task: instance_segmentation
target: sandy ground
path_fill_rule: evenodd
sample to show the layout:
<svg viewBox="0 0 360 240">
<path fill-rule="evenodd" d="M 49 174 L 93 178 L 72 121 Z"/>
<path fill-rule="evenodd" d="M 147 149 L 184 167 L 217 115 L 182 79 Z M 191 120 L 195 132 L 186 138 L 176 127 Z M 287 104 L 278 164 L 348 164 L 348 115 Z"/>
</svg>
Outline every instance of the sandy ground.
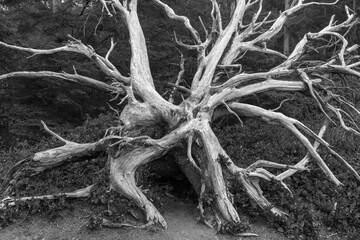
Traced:
<svg viewBox="0 0 360 240">
<path fill-rule="evenodd" d="M 163 214 L 168 224 L 168 229 L 154 232 L 146 230 L 111 229 L 105 228 L 98 230 L 90 230 L 85 227 L 87 220 L 88 211 L 85 206 L 78 205 L 74 211 L 65 210 L 61 213 L 62 217 L 57 219 L 53 222 L 50 222 L 43 217 L 39 216 L 30 216 L 13 224 L 6 228 L 0 230 L 0 239 L 3 240 L 113 240 L 117 239 L 132 240 L 235 240 L 246 239 L 269 240 L 281 240 L 286 239 L 283 235 L 267 227 L 265 223 L 258 222 L 251 224 L 251 229 L 247 232 L 255 233 L 260 236 L 255 238 L 251 237 L 244 238 L 237 236 L 232 236 L 220 234 L 216 234 L 214 230 L 197 221 L 195 212 L 196 206 L 193 204 L 178 200 L 174 200 L 167 208 Z"/>
</svg>

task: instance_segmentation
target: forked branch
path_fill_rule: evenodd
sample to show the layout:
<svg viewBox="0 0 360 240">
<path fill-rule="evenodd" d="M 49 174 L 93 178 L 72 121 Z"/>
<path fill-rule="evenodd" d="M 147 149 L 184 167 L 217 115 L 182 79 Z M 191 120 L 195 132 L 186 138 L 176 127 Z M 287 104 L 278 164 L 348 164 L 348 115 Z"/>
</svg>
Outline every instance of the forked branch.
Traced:
<svg viewBox="0 0 360 240">
<path fill-rule="evenodd" d="M 232 103 L 228 105 L 235 111 L 242 115 L 250 117 L 257 117 L 263 120 L 268 123 L 273 124 L 279 124 L 283 126 L 292 132 L 307 149 L 309 153 L 319 166 L 330 179 L 338 186 L 342 185 L 341 183 L 332 172 L 325 163 L 321 157 L 313 146 L 311 146 L 310 141 L 298 130 L 300 129 L 311 137 L 315 139 L 328 149 L 331 154 L 337 159 L 342 162 L 349 171 L 360 181 L 360 177 L 356 170 L 351 167 L 343 158 L 339 157 L 340 155 L 330 148 L 329 144 L 321 138 L 320 138 L 313 132 L 302 123 L 292 118 L 286 116 L 280 113 L 273 112 L 259 107 L 247 104 L 239 103 Z"/>
<path fill-rule="evenodd" d="M 130 79 L 123 76 L 109 60 L 97 54 L 93 48 L 84 44 L 79 40 L 69 36 L 70 40 L 67 45 L 62 47 L 51 49 L 37 49 L 21 47 L 4 43 L 5 42 L 0 42 L 0 46 L 3 46 L 12 49 L 32 53 L 32 56 L 38 55 L 51 54 L 62 52 L 72 52 L 79 53 L 84 55 L 94 62 L 106 75 L 126 84 L 130 84 Z"/>
</svg>

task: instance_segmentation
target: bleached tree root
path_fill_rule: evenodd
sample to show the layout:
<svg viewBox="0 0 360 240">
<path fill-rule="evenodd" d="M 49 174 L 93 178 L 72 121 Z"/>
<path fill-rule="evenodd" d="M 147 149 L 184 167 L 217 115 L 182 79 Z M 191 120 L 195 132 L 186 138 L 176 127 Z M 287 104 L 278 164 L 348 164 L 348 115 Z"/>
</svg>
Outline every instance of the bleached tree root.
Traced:
<svg viewBox="0 0 360 240">
<path fill-rule="evenodd" d="M 147 163 L 160 157 L 163 151 L 160 147 L 156 146 L 151 146 L 151 147 L 135 149 L 116 158 L 110 158 L 110 177 L 111 189 L 115 190 L 125 197 L 129 199 L 138 207 L 144 211 L 146 221 L 158 224 L 164 228 L 166 228 L 167 224 L 165 220 L 158 210 L 155 207 L 146 197 L 136 185 L 135 178 L 135 172 L 138 167 L 143 164 Z"/>
<path fill-rule="evenodd" d="M 64 143 L 61 147 L 39 152 L 15 165 L 5 177 L 0 192 L 5 197 L 10 191 L 12 183 L 26 174 L 32 176 L 63 164 L 90 159 L 103 152 L 107 152 L 110 172 L 110 187 L 143 210 L 147 223 L 141 227 L 157 224 L 166 229 L 166 221 L 154 205 L 136 185 L 135 172 L 139 167 L 156 159 L 173 150 L 172 154 L 182 154 L 175 159 L 199 196 L 199 211 L 205 223 L 218 228 L 229 223 L 235 225 L 241 222 L 232 200 L 223 171 L 227 171 L 233 179 L 242 185 L 249 197 L 265 211 L 285 219 L 287 214 L 273 206 L 264 196 L 259 184 L 259 180 L 276 181 L 292 195 L 291 191 L 283 181 L 296 172 L 307 170 L 306 165 L 312 160 L 337 187 L 342 185 L 317 151 L 318 146 L 322 145 L 335 158 L 359 181 L 360 176 L 351 165 L 332 149 L 322 137 L 325 126 L 318 136 L 301 122 L 279 113 L 249 104 L 241 103 L 247 96 L 272 91 L 293 92 L 306 91 L 330 122 L 338 121 L 345 130 L 360 135 L 360 128 L 355 121 L 360 114 L 356 107 L 332 90 L 337 88 L 336 79 L 328 79 L 324 74 L 337 73 L 360 77 L 357 51 L 358 45 L 349 47 L 342 30 L 349 31 L 356 23 L 355 14 L 346 7 L 347 20 L 337 23 L 332 17 L 329 24 L 317 33 L 308 33 L 295 47 L 289 57 L 266 47 L 266 43 L 276 36 L 285 25 L 288 19 L 305 7 L 335 5 L 338 1 L 330 3 L 294 1 L 290 8 L 283 12 L 273 20 L 269 20 L 271 13 L 266 16 L 262 14 L 263 0 L 236 0 L 226 27 L 224 26 L 218 1 L 211 0 L 212 7 L 211 16 L 212 25 L 210 31 L 204 25 L 205 41 L 186 17 L 177 15 L 168 5 L 159 0 L 153 0 L 166 14 L 169 18 L 185 25 L 195 45 L 185 44 L 176 38 L 175 40 L 182 48 L 198 51 L 197 67 L 189 89 L 179 86 L 185 70 L 184 58 L 180 62 L 180 73 L 168 100 L 156 91 L 151 72 L 145 39 L 137 13 L 137 0 L 122 1 L 116 0 L 101 2 L 108 15 L 120 14 L 128 29 L 132 57 L 128 68 L 130 72 L 129 76 L 122 75 L 109 58 L 115 47 L 113 40 L 105 57 L 100 56 L 93 48 L 72 37 L 66 46 L 45 50 L 21 47 L 0 42 L 0 46 L 37 55 L 70 52 L 85 55 L 113 82 L 108 84 L 95 79 L 77 74 L 74 67 L 74 74 L 43 71 L 39 72 L 17 72 L 0 75 L 0 80 L 16 77 L 45 77 L 72 82 L 115 94 L 113 100 L 126 105 L 117 119 L 119 124 L 107 130 L 106 136 L 96 142 L 83 144 L 67 141 L 44 126 L 49 133 Z M 237 167 L 221 145 L 210 125 L 211 120 L 225 111 L 232 114 L 241 121 L 240 116 L 258 118 L 270 124 L 277 124 L 289 130 L 308 151 L 307 156 L 294 166 L 262 160 L 256 162 L 245 168 Z M 242 68 L 242 56 L 254 52 L 280 57 L 283 62 L 266 71 L 244 72 Z M 327 47 L 337 46 L 339 50 L 334 56 L 322 62 L 303 60 L 314 39 L 324 41 L 329 37 Z M 86 188 L 79 192 L 65 193 L 66 197 L 88 196 L 90 189 Z M 175 94 L 180 88 L 189 96 L 175 104 Z M 114 227 L 134 227 L 126 224 L 117 224 L 104 220 L 102 224 Z M 283 173 L 276 176 L 264 168 L 286 169 Z M 12 197 L 3 199 L 4 207 L 15 201 Z M 52 198 L 56 194 L 34 197 L 39 199 Z M 314 145 L 310 143 L 311 138 L 316 141 Z M 160 133 L 151 133 L 153 128 Z M 118 99 L 125 94 L 124 99 Z"/>
<path fill-rule="evenodd" d="M 22 178 L 24 175 L 29 176 L 33 176 L 53 168 L 58 167 L 64 164 L 77 162 L 91 159 L 96 157 L 100 154 L 105 152 L 107 147 L 106 142 L 109 138 L 103 138 L 96 142 L 92 143 L 85 143 L 81 144 L 69 141 L 64 139 L 57 134 L 53 132 L 42 122 L 44 129 L 56 138 L 65 143 L 65 145 L 55 148 L 35 153 L 34 155 L 25 159 L 20 161 L 11 168 L 4 177 L 2 184 L 0 188 L 0 196 L 7 196 L 9 193 L 9 184 L 12 185 L 18 180 Z"/>
<path fill-rule="evenodd" d="M 338 154 L 333 150 L 331 149 L 329 144 L 321 138 L 299 121 L 295 119 L 286 116 L 282 114 L 263 109 L 255 106 L 251 106 L 247 104 L 237 103 L 232 103 L 230 106 L 240 113 L 247 116 L 256 117 L 260 118 L 268 123 L 273 124 L 279 124 L 283 126 L 292 132 L 307 149 L 310 155 L 329 178 L 338 186 L 342 185 L 341 183 L 331 171 L 317 152 L 315 147 L 311 146 L 310 141 L 298 130 L 300 129 L 320 143 L 338 160 L 351 172 L 358 181 L 360 181 L 360 176 L 352 166 Z"/>
<path fill-rule="evenodd" d="M 281 181 L 291 176 L 297 172 L 297 170 L 295 169 L 288 169 L 288 170 L 276 176 L 276 179 Z M 305 157 L 294 166 L 298 167 L 303 168 L 309 163 L 311 159 L 311 156 L 308 152 Z M 330 123 L 331 122 L 327 119 L 325 119 L 325 120 L 322 127 L 321 128 L 318 135 L 319 138 L 322 138 L 326 131 Z M 316 151 L 320 145 L 321 144 L 317 141 L 314 142 L 313 147 Z"/>
<path fill-rule="evenodd" d="M 146 229 L 154 225 L 153 224 L 152 222 L 149 222 L 145 224 L 141 225 L 137 225 L 126 223 L 121 223 L 113 222 L 107 219 L 103 218 L 102 218 L 100 223 L 102 227 L 114 228 L 118 228 L 135 229 Z"/>
<path fill-rule="evenodd" d="M 219 159 L 220 155 L 219 154 L 220 152 L 218 148 L 219 144 L 217 138 L 209 134 L 213 133 L 208 121 L 204 120 L 206 121 L 202 121 L 202 125 L 195 131 L 199 134 L 201 139 L 203 143 L 203 148 L 206 155 L 206 161 L 199 163 L 203 173 L 203 180 L 205 184 L 207 191 L 213 192 L 213 196 L 216 209 L 220 214 L 223 219 L 227 222 L 236 223 L 234 224 L 241 222 L 237 212 L 234 207 L 229 198 L 228 191 L 224 178 L 221 167 Z"/>
<path fill-rule="evenodd" d="M 275 215 L 276 216 L 284 218 L 287 214 L 276 208 L 262 195 L 262 192 L 258 184 L 259 179 L 259 175 L 254 174 L 253 172 L 246 169 L 240 168 L 235 165 L 225 151 L 221 146 L 216 136 L 208 124 L 207 127 L 201 132 L 201 136 L 204 143 L 204 147 L 208 155 L 212 156 L 215 161 L 219 163 L 222 162 L 224 167 L 234 176 L 237 181 L 239 181 L 244 188 L 250 198 L 256 202 L 262 209 Z M 219 208 L 223 215 L 227 216 L 229 208 L 225 209 Z M 239 219 L 233 218 L 234 219 L 228 218 L 226 219 L 230 222 L 237 223 Z M 221 189 L 226 192 L 227 191 L 226 187 L 222 186 L 221 185 Z M 232 208 L 229 209 L 232 210 Z"/>
<path fill-rule="evenodd" d="M 61 197 L 70 198 L 82 198 L 89 197 L 92 189 L 95 186 L 93 185 L 88 186 L 88 187 L 71 192 L 48 195 L 34 196 L 16 198 L 8 197 L 5 198 L 0 201 L 0 209 L 6 209 L 7 207 L 11 207 L 16 205 L 16 202 L 21 202 L 35 200 L 39 200 L 56 199 Z"/>
</svg>

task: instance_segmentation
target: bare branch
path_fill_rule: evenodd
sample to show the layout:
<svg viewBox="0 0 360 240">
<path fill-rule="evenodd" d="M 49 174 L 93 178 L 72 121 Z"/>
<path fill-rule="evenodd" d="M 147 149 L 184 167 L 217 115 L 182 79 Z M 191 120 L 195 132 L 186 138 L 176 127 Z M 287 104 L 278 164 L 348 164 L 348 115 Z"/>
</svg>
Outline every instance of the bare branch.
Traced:
<svg viewBox="0 0 360 240">
<path fill-rule="evenodd" d="M 226 191 L 226 185 L 224 181 L 222 171 L 219 163 L 217 160 L 221 157 L 220 155 L 223 151 L 219 143 L 217 138 L 213 132 L 210 126 L 208 121 L 202 121 L 196 131 L 199 132 L 202 141 L 204 145 L 204 148 L 208 161 L 205 162 L 208 173 L 210 177 L 211 184 L 214 191 L 216 204 L 221 213 L 223 218 L 227 221 L 235 222 L 236 223 L 240 221 L 238 214 L 229 200 Z"/>
<path fill-rule="evenodd" d="M 205 124 L 203 124 L 199 130 L 201 137 L 205 150 L 207 156 L 214 165 L 218 162 L 212 159 L 219 159 L 227 169 L 244 187 L 246 191 L 250 198 L 254 200 L 263 210 L 270 212 L 276 216 L 285 217 L 287 214 L 280 210 L 275 207 L 263 196 L 262 191 L 258 183 L 258 179 L 259 175 L 253 171 L 244 169 L 236 166 L 221 146 L 217 138 L 210 127 Z M 222 207 L 226 207 L 227 196 L 223 196 L 222 191 L 224 191 L 224 186 L 220 185 L 221 177 L 220 179 L 216 176 L 220 176 L 221 173 L 213 173 L 218 168 L 210 169 L 211 180 L 215 183 L 217 183 L 216 188 L 217 197 L 218 196 L 222 197 L 224 202 Z M 232 208 L 221 211 L 228 214 L 232 212 Z M 226 220 L 229 216 L 224 216 Z M 212 168 L 214 167 L 210 165 Z"/>
<path fill-rule="evenodd" d="M 216 0 L 211 0 L 213 7 L 212 12 L 211 12 L 213 24 L 212 25 L 212 32 L 216 32 L 221 33 L 223 31 L 222 20 L 221 13 L 219 7 L 219 5 Z"/>
<path fill-rule="evenodd" d="M 294 14 L 300 10 L 306 7 L 313 5 L 333 5 L 335 4 L 339 1 L 337 0 L 333 3 L 324 3 L 316 2 L 304 3 L 301 1 L 298 2 L 298 4 L 292 7 L 280 14 L 280 15 L 274 23 L 269 29 L 269 30 L 265 32 L 251 41 L 252 43 L 265 42 L 267 41 L 277 34 L 282 28 L 285 23 L 289 17 L 290 16 Z"/>
<path fill-rule="evenodd" d="M 284 180 L 292 175 L 298 171 L 294 169 L 290 169 L 276 176 L 277 179 L 280 180 Z M 311 158 L 311 154 L 309 153 L 307 153 L 305 157 L 294 166 L 302 168 L 305 167 L 309 163 Z M 331 122 L 327 119 L 325 119 L 323 125 L 320 130 L 318 136 L 320 138 L 322 138 L 325 133 L 326 130 L 330 123 Z M 313 147 L 316 151 L 320 145 L 320 142 L 316 141 L 314 142 Z"/>
<path fill-rule="evenodd" d="M 120 2 L 120 0 L 114 0 L 111 2 L 113 7 L 115 6 L 122 14 L 124 16 L 128 15 L 128 10 L 127 8 L 128 4 L 127 2 L 129 1 L 125 0 L 127 1 L 123 1 L 123 3 Z"/>
<path fill-rule="evenodd" d="M 97 80 L 84 76 L 76 74 L 60 73 L 58 73 L 49 71 L 29 72 L 23 71 L 21 72 L 14 72 L 1 75 L 0 76 L 0 80 L 11 78 L 23 77 L 28 78 L 49 78 L 49 80 L 59 79 L 79 84 L 80 85 L 90 87 L 99 90 L 107 92 L 117 92 L 124 93 L 124 91 L 120 88 L 114 87 L 112 86 Z"/>
<path fill-rule="evenodd" d="M 113 16 L 109 9 L 108 9 L 107 5 L 106 0 L 100 0 L 101 4 L 103 4 L 103 6 L 105 9 L 108 15 L 108 16 L 112 17 Z"/>
<path fill-rule="evenodd" d="M 259 15 L 262 8 L 262 0 L 258 11 L 254 16 L 252 21 L 248 27 L 240 34 L 236 36 L 229 49 L 223 59 L 222 63 L 227 65 L 233 63 L 237 57 L 239 55 L 248 48 L 251 50 L 257 49 L 252 47 L 256 45 L 266 45 L 267 40 L 268 41 L 281 31 L 282 28 L 286 22 L 289 18 L 300 10 L 306 7 L 313 5 L 335 5 L 338 1 L 331 3 L 321 3 L 317 2 L 303 3 L 303 1 L 299 1 L 289 9 L 281 13 L 269 29 L 253 39 L 247 42 L 244 42 L 245 38 L 247 38 L 253 34 L 263 23 L 258 23 L 258 25 L 255 29 L 257 19 Z M 281 57 L 285 59 L 282 55 Z"/>
<path fill-rule="evenodd" d="M 20 47 L 0 42 L 0 46 L 4 46 L 13 49 L 28 52 L 34 54 L 31 56 L 42 54 L 40 55 L 48 54 L 52 54 L 60 52 L 73 52 L 80 53 L 86 56 L 91 60 L 107 75 L 117 80 L 128 84 L 130 83 L 130 79 L 121 75 L 120 73 L 111 62 L 95 53 L 93 48 L 82 43 L 81 41 L 69 36 L 72 40 L 65 46 L 57 48 L 44 50 L 42 49 L 37 49 Z"/>
<path fill-rule="evenodd" d="M 312 97 L 316 102 L 318 106 L 326 117 L 331 121 L 332 121 L 331 119 L 325 111 L 324 112 L 323 106 L 323 102 L 321 98 L 319 97 L 318 96 L 313 88 L 313 83 L 310 79 L 306 73 L 300 70 L 296 70 L 300 73 L 301 80 L 305 82 Z"/>
<path fill-rule="evenodd" d="M 257 83 L 246 85 L 240 88 L 226 88 L 212 95 L 207 103 L 207 108 L 214 109 L 224 101 L 226 102 L 235 100 L 245 96 L 249 96 L 249 95 L 258 93 L 272 90 L 287 91 L 292 92 L 305 90 L 306 86 L 303 82 L 295 81 L 290 81 L 276 80 L 269 78 L 267 80 Z"/>
<path fill-rule="evenodd" d="M 46 131 L 53 136 L 59 140 L 66 144 L 76 144 L 76 143 L 69 141 L 63 138 L 49 129 L 46 124 L 42 121 L 41 122 L 41 123 L 43 126 L 45 130 Z"/>
<path fill-rule="evenodd" d="M 187 148 L 187 156 L 189 161 L 193 166 L 194 168 L 198 170 L 198 172 L 201 172 L 201 170 L 196 163 L 192 156 L 192 150 L 193 138 L 193 134 L 191 134 L 188 139 Z"/>
<path fill-rule="evenodd" d="M 182 80 L 182 78 L 185 72 L 185 68 L 184 63 L 185 65 L 185 60 L 183 55 L 180 51 L 180 70 L 177 77 L 174 88 L 173 88 L 168 101 L 171 103 L 175 102 L 174 101 L 174 95 L 177 87 L 178 87 Z"/>
<path fill-rule="evenodd" d="M 103 13 L 104 11 L 102 11 L 102 13 L 95 27 L 94 31 L 94 35 L 97 35 L 97 30 L 103 19 Z M 104 8 L 102 9 L 104 10 Z"/>
<path fill-rule="evenodd" d="M 66 140 L 57 135 L 57 138 L 64 142 L 65 145 L 55 148 L 43 151 L 38 152 L 27 158 L 16 163 L 6 174 L 3 178 L 2 186 L 1 184 L 0 189 L 0 194 L 5 195 L 9 194 L 7 186 L 10 181 L 18 178 L 22 176 L 20 173 L 26 172 L 27 176 L 32 176 L 36 175 L 45 171 L 62 165 L 68 163 L 72 162 L 72 163 L 85 160 L 92 157 L 97 157 L 101 153 L 102 153 L 107 149 L 106 142 L 109 139 L 103 138 L 96 142 L 90 143 L 77 143 Z M 50 134 L 55 134 L 51 131 L 49 131 Z"/>
<path fill-rule="evenodd" d="M 209 33 L 201 17 L 199 15 L 199 20 L 202 26 L 205 33 L 206 38 L 208 38 L 209 34 Z"/>
<path fill-rule="evenodd" d="M 336 36 L 339 40 L 343 42 L 341 49 L 338 55 L 342 66 L 346 66 L 344 56 L 346 52 L 348 53 L 351 48 L 347 49 L 346 48 L 348 44 L 347 40 L 343 36 L 336 32 L 344 28 L 350 28 L 357 23 L 357 20 L 353 21 L 355 15 L 351 13 L 345 21 L 339 24 L 335 25 L 331 19 L 329 25 L 317 33 L 307 33 L 303 38 L 296 46 L 288 58 L 289 59 L 275 68 L 275 69 L 288 68 L 294 65 L 296 61 L 300 59 L 306 51 L 306 46 L 310 40 L 319 39 L 323 36 L 327 35 L 331 35 Z M 333 19 L 334 15 L 332 18 Z"/>
<path fill-rule="evenodd" d="M 280 109 L 285 102 L 294 100 L 295 96 L 295 94 L 292 98 L 288 98 L 281 101 L 278 107 L 277 107 L 273 109 L 271 109 L 271 111 L 275 111 L 274 112 Z"/>
<path fill-rule="evenodd" d="M 107 59 L 107 61 L 114 48 L 116 44 L 116 42 L 115 44 L 113 38 L 111 38 L 111 44 L 110 48 L 107 53 L 105 57 Z"/>
<path fill-rule="evenodd" d="M 328 25 L 318 32 L 306 34 L 288 57 L 281 53 L 267 48 L 267 42 L 278 35 L 291 16 L 308 6 L 321 5 L 333 5 L 337 2 L 325 3 L 318 1 L 293 0 L 290 8 L 272 20 L 272 13 L 263 14 L 263 0 L 232 0 L 230 19 L 224 27 L 218 0 L 210 0 L 212 7 L 210 29 L 199 19 L 206 36 L 204 42 L 187 17 L 178 15 L 161 0 L 153 0 L 166 14 L 170 19 L 181 22 L 190 32 L 193 43 L 182 43 L 175 34 L 175 42 L 186 49 L 198 51 L 196 68 L 190 89 L 180 86 L 185 70 L 185 59 L 181 52 L 180 69 L 175 83 L 164 83 L 171 86 L 169 101 L 165 100 L 156 89 L 151 72 L 145 37 L 137 14 L 138 0 L 101 0 L 102 14 L 96 26 L 95 31 L 106 11 L 109 16 L 117 15 L 122 17 L 128 30 L 131 50 L 130 71 L 129 77 L 121 75 L 109 59 L 116 45 L 112 38 L 106 56 L 99 56 L 93 48 L 72 37 L 66 46 L 46 50 L 20 47 L 0 42 L 0 46 L 29 53 L 33 55 L 71 52 L 83 54 L 92 61 L 113 81 L 109 84 L 78 74 L 75 67 L 73 74 L 44 71 L 36 72 L 17 72 L 0 75 L 0 80 L 14 77 L 43 78 L 72 82 L 115 94 L 111 101 L 117 100 L 119 105 L 127 103 L 119 109 L 110 107 L 117 115 L 115 125 L 108 128 L 102 138 L 95 142 L 83 144 L 69 141 L 52 131 L 42 122 L 46 132 L 63 142 L 63 146 L 39 152 L 19 162 L 5 175 L 0 188 L 1 194 L 8 196 L 14 183 L 25 175 L 32 176 L 49 169 L 68 163 L 85 160 L 107 153 L 111 189 L 118 192 L 144 211 L 147 223 L 143 225 L 117 224 L 103 218 L 100 224 L 104 226 L 144 228 L 155 223 L 166 229 L 167 224 L 162 215 L 136 184 L 135 172 L 142 165 L 164 156 L 170 151 L 199 195 L 199 207 L 202 220 L 209 226 L 217 226 L 219 231 L 222 224 L 238 224 L 240 219 L 235 207 L 233 197 L 223 172 L 233 180 L 241 184 L 246 192 L 263 210 L 284 218 L 287 214 L 275 207 L 265 198 L 259 182 L 264 180 L 278 183 L 292 195 L 291 189 L 282 181 L 297 171 L 308 170 L 307 163 L 312 159 L 337 187 L 342 185 L 316 150 L 320 144 L 360 182 L 360 174 L 346 161 L 321 137 L 330 121 L 338 122 L 345 129 L 360 136 L 360 126 L 357 122 L 360 112 L 357 107 L 340 94 L 353 93 L 346 82 L 360 78 L 360 58 L 358 45 L 348 47 L 346 36 L 358 21 L 352 11 L 345 7 L 347 19 L 337 24 L 333 16 Z M 266 123 L 282 126 L 291 132 L 309 153 L 295 165 L 282 164 L 260 159 L 246 168 L 237 167 L 222 147 L 210 124 L 211 120 L 226 114 L 234 114 L 241 123 L 242 116 L 262 119 Z M 294 93 L 300 91 L 305 95 L 312 97 L 327 118 L 319 135 L 299 121 L 284 114 L 241 102 L 249 96 L 268 91 L 285 91 Z M 248 73 L 243 57 L 253 51 L 265 56 L 270 55 L 283 63 L 269 70 L 259 69 Z M 90 187 L 77 192 L 54 195 L 34 196 L 35 199 L 88 196 Z M 318 61 L 308 52 L 335 49 L 333 56 L 325 60 Z M 177 105 L 173 105 L 175 91 L 182 91 L 189 96 Z M 17 199 L 5 198 L 0 203 L 0 208 L 14 204 Z M 271 172 L 271 168 L 283 169 L 284 173 L 277 176 Z M 25 201 L 31 198 L 25 197 L 18 199 Z M 331 76 L 338 74 L 340 79 Z M 309 142 L 315 140 L 314 146 Z"/>
<path fill-rule="evenodd" d="M 34 54 L 33 55 L 29 57 L 31 57 L 38 54 L 43 54 L 41 55 L 48 54 L 53 54 L 59 52 L 66 51 L 70 51 L 69 47 L 67 46 L 65 46 L 57 48 L 44 50 L 42 49 L 37 49 L 22 47 L 5 43 L 0 41 L 0 46 L 6 47 L 12 49 L 27 52 Z"/>
<path fill-rule="evenodd" d="M 199 34 L 192 26 L 189 19 L 188 18 L 184 16 L 180 16 L 176 14 L 175 13 L 172 8 L 171 8 L 166 4 L 162 2 L 159 0 L 153 0 L 154 4 L 155 3 L 163 9 L 169 18 L 174 20 L 182 22 L 185 26 L 190 32 L 193 38 L 193 39 L 196 43 L 197 44 L 201 44 L 202 42 Z"/>
<path fill-rule="evenodd" d="M 282 169 L 293 169 L 299 171 L 305 171 L 310 170 L 304 167 L 300 167 L 289 165 L 276 163 L 264 160 L 259 160 L 253 163 L 249 166 L 248 166 L 247 170 L 254 170 L 257 168 L 268 167 Z"/>
<path fill-rule="evenodd" d="M 51 195 L 34 196 L 15 198 L 7 197 L 1 200 L 0 203 L 0 209 L 4 209 L 8 207 L 16 206 L 16 202 L 30 201 L 35 200 L 39 200 L 56 199 L 61 197 L 70 198 L 82 198 L 90 196 L 91 190 L 94 186 L 95 185 L 93 185 L 88 186 L 88 187 L 71 192 L 55 194 Z"/>
<path fill-rule="evenodd" d="M 225 106 L 229 113 L 234 115 L 238 120 L 240 122 L 241 126 L 243 126 L 243 122 L 237 114 L 223 101 L 223 105 Z"/>
<path fill-rule="evenodd" d="M 245 8 L 245 0 L 240 0 L 235 8 L 233 16 L 230 21 L 228 25 L 222 32 L 215 43 L 212 49 L 206 57 L 206 59 L 204 63 L 205 67 L 202 73 L 201 78 L 197 79 L 196 76 L 194 77 L 191 89 L 193 93 L 190 98 L 199 100 L 204 93 L 207 92 L 210 87 L 210 83 L 212 82 L 212 78 L 214 74 L 219 61 L 225 50 L 230 40 L 237 28 L 238 23 L 242 18 L 244 14 Z"/>
<path fill-rule="evenodd" d="M 309 141 L 296 127 L 297 127 L 304 131 L 309 135 L 314 138 L 320 143 L 325 146 L 334 157 L 343 163 L 350 172 L 360 181 L 360 177 L 358 173 L 342 158 L 335 151 L 330 148 L 329 144 L 319 137 L 302 123 L 296 120 L 279 113 L 274 112 L 257 107 L 252 105 L 240 103 L 232 103 L 228 105 L 240 114 L 247 116 L 258 117 L 267 122 L 273 124 L 278 124 L 282 125 L 293 133 L 301 142 L 308 150 L 311 155 L 316 161 L 319 166 L 324 172 L 338 187 L 341 183 L 333 174 L 316 151 L 316 149 L 311 145 Z"/>
</svg>

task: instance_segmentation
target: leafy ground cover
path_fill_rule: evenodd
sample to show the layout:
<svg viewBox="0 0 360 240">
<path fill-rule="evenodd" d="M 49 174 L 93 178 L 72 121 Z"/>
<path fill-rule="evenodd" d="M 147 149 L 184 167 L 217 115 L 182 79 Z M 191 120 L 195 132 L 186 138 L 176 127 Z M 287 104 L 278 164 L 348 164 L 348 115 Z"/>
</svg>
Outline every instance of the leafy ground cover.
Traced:
<svg viewBox="0 0 360 240">
<path fill-rule="evenodd" d="M 335 173 L 345 185 L 339 189 L 334 189 L 331 183 L 320 170 L 313 166 L 308 173 L 295 175 L 286 182 L 293 193 L 292 197 L 279 185 L 273 182 L 261 182 L 261 186 L 269 200 L 289 214 L 286 222 L 267 216 L 240 191 L 234 196 L 234 200 L 237 204 L 237 209 L 249 223 L 266 219 L 270 226 L 290 239 L 323 239 L 324 232 L 334 232 L 343 239 L 360 239 L 360 231 L 358 227 L 360 223 L 360 185 L 334 160 L 329 157 L 325 158 Z M 86 226 L 96 230 L 104 219 L 124 223 L 136 223 L 141 217 L 141 213 L 134 210 L 130 202 L 120 196 L 109 193 L 106 173 L 100 170 L 106 163 L 105 157 L 91 160 L 87 163 L 78 163 L 66 165 L 44 173 L 32 178 L 26 176 L 14 186 L 12 194 L 16 196 L 51 194 L 75 190 L 96 182 L 97 186 L 91 196 L 91 204 Z M 285 163 L 292 164 L 305 155 L 305 151 L 288 132 L 279 127 L 266 125 L 262 122 L 244 119 L 244 124 L 235 123 L 235 119 L 230 118 L 219 120 L 232 122 L 229 127 L 217 128 L 216 132 L 222 144 L 239 166 L 250 164 L 256 160 L 263 159 Z M 165 206 L 164 201 L 181 198 L 196 205 L 196 196 L 186 178 L 182 177 L 178 169 L 170 166 L 167 170 L 154 172 L 161 164 L 161 160 L 141 170 L 140 184 L 147 195 L 161 210 Z M 73 210 L 75 201 L 70 201 L 60 196 L 54 200 L 32 200 L 25 202 L 20 202 L 14 207 L 0 213 L 0 227 L 4 228 L 28 215 L 34 215 L 45 214 L 46 218 L 53 219 L 59 218 L 64 210 Z M 87 119 L 83 125 L 70 132 L 66 132 L 66 127 L 56 129 L 68 139 L 75 141 L 90 142 L 104 134 L 102 130 L 114 120 L 112 114 L 101 114 L 97 118 Z M 12 148 L 2 150 L 0 176 L 4 176 L 7 170 L 17 161 L 36 151 L 59 144 L 53 139 L 45 137 L 37 144 L 29 144 L 25 141 L 20 142 Z M 333 127 L 325 137 L 356 169 L 360 172 L 359 155 L 359 148 L 356 137 Z M 321 119 L 306 119 L 312 109 L 297 109 L 293 114 L 304 115 L 304 121 L 312 123 L 315 127 L 320 124 Z M 239 190 L 241 186 L 232 185 L 230 180 L 230 187 Z M 247 225 L 244 224 L 242 231 L 247 231 Z M 170 170 L 171 174 L 163 175 Z M 231 232 L 230 227 L 226 232 Z"/>
<path fill-rule="evenodd" d="M 325 160 L 344 185 L 337 190 L 316 165 L 311 165 L 309 173 L 296 174 L 285 181 L 292 191 L 293 197 L 277 182 L 261 182 L 260 186 L 269 200 L 289 214 L 286 223 L 272 217 L 267 218 L 271 226 L 283 233 L 290 239 L 320 239 L 324 231 L 336 232 L 344 239 L 360 239 L 360 184 L 346 172 L 342 165 L 325 153 L 325 149 L 320 149 L 325 156 Z M 268 125 L 261 122 L 250 119 L 242 124 L 235 124 L 228 127 L 218 129 L 217 133 L 220 137 L 222 144 L 233 159 L 237 159 L 237 164 L 246 166 L 255 160 L 264 159 L 281 163 L 294 164 L 306 154 L 304 150 L 294 137 L 281 127 Z M 333 126 L 325 136 L 326 140 L 353 165 L 356 170 L 360 172 L 359 151 L 358 137 Z M 301 119 L 309 126 L 313 126 L 315 131 L 320 125 L 322 119 L 310 118 L 318 110 L 307 108 L 294 108 L 292 114 Z M 246 198 L 246 193 L 235 195 L 235 200 L 239 205 L 238 210 L 245 212 L 254 218 L 259 217 L 260 210 Z M 236 121 L 234 118 L 228 121 Z M 242 186 L 232 186 L 238 188 Z"/>
</svg>

